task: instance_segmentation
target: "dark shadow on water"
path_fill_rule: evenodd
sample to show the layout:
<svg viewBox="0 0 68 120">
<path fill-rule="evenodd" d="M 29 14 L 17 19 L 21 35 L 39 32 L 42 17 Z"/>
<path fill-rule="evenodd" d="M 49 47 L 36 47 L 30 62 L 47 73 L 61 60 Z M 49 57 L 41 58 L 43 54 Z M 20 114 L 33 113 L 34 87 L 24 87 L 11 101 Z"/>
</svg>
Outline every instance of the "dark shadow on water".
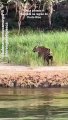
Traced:
<svg viewBox="0 0 68 120">
<path fill-rule="evenodd" d="M 20 118 L 18 117 L 26 118 L 24 117 L 28 118 L 31 117 L 32 119 L 33 120 L 33 118 L 37 118 L 37 120 L 46 120 L 48 118 L 49 119 L 53 118 L 55 120 L 56 116 L 59 120 L 59 118 L 64 118 L 64 119 L 65 120 L 66 117 L 67 119 L 68 117 L 68 108 L 62 107 L 51 106 L 47 105 L 42 105 L 44 106 L 39 106 L 35 108 L 20 108 L 22 109 L 15 108 L 11 109 L 13 108 L 0 108 L 0 118 L 17 118 L 15 117 Z"/>
</svg>

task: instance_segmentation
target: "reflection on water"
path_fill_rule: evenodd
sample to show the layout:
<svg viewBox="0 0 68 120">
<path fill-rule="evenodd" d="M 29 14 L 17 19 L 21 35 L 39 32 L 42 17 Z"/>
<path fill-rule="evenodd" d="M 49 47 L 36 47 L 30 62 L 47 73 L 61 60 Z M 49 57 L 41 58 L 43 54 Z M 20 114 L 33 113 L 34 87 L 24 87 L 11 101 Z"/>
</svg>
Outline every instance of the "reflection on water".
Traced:
<svg viewBox="0 0 68 120">
<path fill-rule="evenodd" d="M 68 89 L 66 88 L 62 89 L 58 88 L 35 89 L 12 89 L 0 88 L 0 120 L 68 120 Z"/>
</svg>

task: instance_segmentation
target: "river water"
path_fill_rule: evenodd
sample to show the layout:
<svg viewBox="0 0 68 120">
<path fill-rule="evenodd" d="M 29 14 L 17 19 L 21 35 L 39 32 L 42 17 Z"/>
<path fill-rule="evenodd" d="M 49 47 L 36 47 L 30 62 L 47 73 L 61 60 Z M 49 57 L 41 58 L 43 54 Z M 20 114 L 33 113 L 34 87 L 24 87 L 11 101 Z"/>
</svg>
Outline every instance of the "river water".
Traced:
<svg viewBox="0 0 68 120">
<path fill-rule="evenodd" d="M 0 120 L 68 120 L 68 89 L 66 88 L 54 88 L 38 89 L 18 89 L 17 87 L 17 89 L 0 88 Z"/>
</svg>

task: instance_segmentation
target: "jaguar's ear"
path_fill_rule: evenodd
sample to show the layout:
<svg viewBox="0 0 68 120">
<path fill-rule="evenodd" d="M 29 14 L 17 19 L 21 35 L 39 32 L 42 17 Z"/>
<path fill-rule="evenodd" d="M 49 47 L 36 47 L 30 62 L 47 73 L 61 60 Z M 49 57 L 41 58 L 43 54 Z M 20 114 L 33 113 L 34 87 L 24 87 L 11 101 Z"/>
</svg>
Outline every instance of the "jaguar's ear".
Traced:
<svg viewBox="0 0 68 120">
<path fill-rule="evenodd" d="M 35 52 L 36 46 L 33 48 L 33 52 Z"/>
<path fill-rule="evenodd" d="M 35 48 L 39 47 L 37 46 L 33 47 Z"/>
</svg>

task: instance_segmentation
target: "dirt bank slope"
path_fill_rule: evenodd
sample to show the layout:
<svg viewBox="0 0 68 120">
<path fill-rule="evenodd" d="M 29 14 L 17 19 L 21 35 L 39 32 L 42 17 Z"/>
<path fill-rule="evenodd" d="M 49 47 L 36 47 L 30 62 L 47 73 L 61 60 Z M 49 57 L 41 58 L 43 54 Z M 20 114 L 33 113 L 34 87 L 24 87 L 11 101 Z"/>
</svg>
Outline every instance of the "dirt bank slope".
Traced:
<svg viewBox="0 0 68 120">
<path fill-rule="evenodd" d="M 56 67 L 54 66 L 50 67 L 52 66 L 46 67 L 32 67 L 18 66 L 4 65 L 0 65 L 0 87 L 21 87 L 25 88 L 24 87 L 28 88 L 43 87 L 43 88 L 50 87 L 68 87 L 68 66 L 56 66 Z"/>
</svg>

